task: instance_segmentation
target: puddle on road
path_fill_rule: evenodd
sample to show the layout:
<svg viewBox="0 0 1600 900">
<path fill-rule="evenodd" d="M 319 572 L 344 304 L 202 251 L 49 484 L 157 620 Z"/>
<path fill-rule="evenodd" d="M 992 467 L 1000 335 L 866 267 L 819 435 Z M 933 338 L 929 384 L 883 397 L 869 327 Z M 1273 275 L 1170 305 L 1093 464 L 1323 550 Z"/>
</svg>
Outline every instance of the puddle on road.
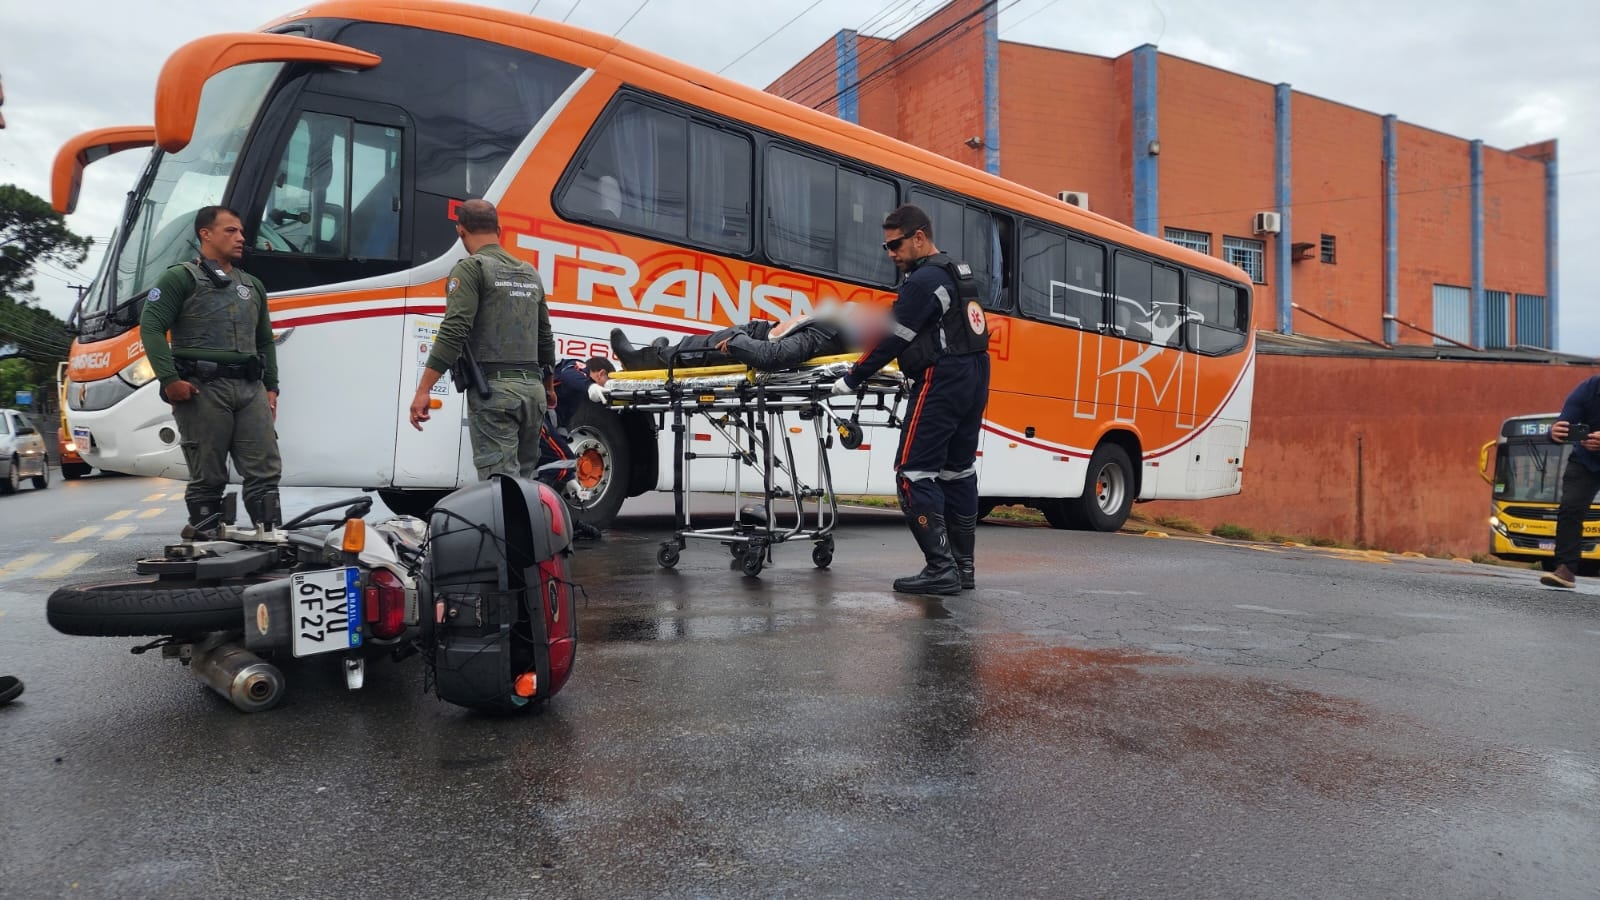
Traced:
<svg viewBox="0 0 1600 900">
<path fill-rule="evenodd" d="M 1258 679 L 1225 677 L 1177 669 L 1190 661 L 1131 650 L 1044 646 L 1024 638 L 984 638 L 976 657 L 981 727 L 1040 732 L 1051 743 L 1073 752 L 1117 754 L 1183 773 L 1185 777 L 1256 796 L 1269 796 L 1290 785 L 1336 798 L 1377 797 L 1411 801 L 1462 791 L 1489 778 L 1527 767 L 1509 751 L 1466 747 L 1414 722 L 1375 710 L 1360 702 Z"/>
</svg>

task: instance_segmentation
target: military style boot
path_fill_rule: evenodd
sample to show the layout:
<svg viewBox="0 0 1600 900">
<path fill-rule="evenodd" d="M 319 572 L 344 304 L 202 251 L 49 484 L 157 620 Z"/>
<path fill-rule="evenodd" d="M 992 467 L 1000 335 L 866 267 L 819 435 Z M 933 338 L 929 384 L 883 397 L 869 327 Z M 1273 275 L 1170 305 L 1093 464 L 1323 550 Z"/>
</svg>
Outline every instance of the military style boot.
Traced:
<svg viewBox="0 0 1600 900">
<path fill-rule="evenodd" d="M 613 329 L 610 334 L 610 343 L 613 350 L 626 369 L 633 370 L 650 370 L 667 368 L 667 364 L 661 352 L 668 346 L 667 338 L 658 338 L 647 347 L 637 348 L 629 341 L 621 329 Z"/>
<path fill-rule="evenodd" d="M 257 528 L 263 531 L 272 531 L 281 523 L 280 499 L 278 492 L 274 491 L 245 500 L 246 511 Z"/>
<path fill-rule="evenodd" d="M 949 523 L 949 538 L 952 553 L 962 589 L 970 590 L 975 588 L 975 532 L 978 516 L 974 514 L 969 516 L 956 514 L 952 516 Z"/>
<path fill-rule="evenodd" d="M 955 560 L 951 553 L 945 521 L 942 515 L 930 513 L 916 516 L 910 523 L 912 532 L 926 559 L 926 565 L 918 575 L 897 579 L 893 582 L 893 589 L 898 592 L 915 594 L 952 595 L 960 593 L 962 586 L 957 572 Z"/>
<path fill-rule="evenodd" d="M 181 537 L 185 540 L 215 540 L 219 538 L 223 517 L 222 505 L 220 501 L 208 500 L 206 501 L 190 501 L 186 503 L 189 514 L 189 523 L 181 530 Z"/>
</svg>

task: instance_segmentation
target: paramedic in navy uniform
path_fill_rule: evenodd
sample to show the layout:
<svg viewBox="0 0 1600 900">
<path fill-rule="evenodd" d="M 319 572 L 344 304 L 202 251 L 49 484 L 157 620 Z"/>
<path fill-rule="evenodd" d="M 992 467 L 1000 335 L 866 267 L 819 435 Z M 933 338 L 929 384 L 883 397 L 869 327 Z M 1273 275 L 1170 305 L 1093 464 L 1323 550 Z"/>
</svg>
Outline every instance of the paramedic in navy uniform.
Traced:
<svg viewBox="0 0 1600 900">
<path fill-rule="evenodd" d="M 891 331 L 831 387 L 834 395 L 850 395 L 893 358 L 912 386 L 896 458 L 897 496 L 927 565 L 919 574 L 895 580 L 894 591 L 918 594 L 954 594 L 975 585 L 975 534 L 979 501 L 976 472 L 976 457 L 990 374 L 986 322 L 970 267 L 940 252 L 934 244 L 931 220 L 921 208 L 906 204 L 892 211 L 883 221 L 885 251 L 904 275 L 891 311 Z"/>
</svg>

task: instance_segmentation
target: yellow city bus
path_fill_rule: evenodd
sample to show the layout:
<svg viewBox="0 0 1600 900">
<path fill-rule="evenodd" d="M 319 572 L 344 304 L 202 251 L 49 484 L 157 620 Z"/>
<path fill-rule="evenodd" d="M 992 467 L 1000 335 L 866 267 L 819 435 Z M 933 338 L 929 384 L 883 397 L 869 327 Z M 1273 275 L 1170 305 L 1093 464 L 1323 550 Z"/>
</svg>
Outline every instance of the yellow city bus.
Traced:
<svg viewBox="0 0 1600 900">
<path fill-rule="evenodd" d="M 633 339 L 707 332 L 756 317 L 782 319 L 830 301 L 891 302 L 897 274 L 880 248 L 882 216 L 901 202 L 919 203 L 932 215 L 937 245 L 971 264 L 981 280 L 992 331 L 993 374 L 978 467 L 984 504 L 1030 503 L 1059 527 L 1118 528 L 1135 500 L 1210 497 L 1239 492 L 1255 373 L 1250 278 L 1242 270 L 919 148 L 608 37 L 533 16 L 428 0 L 339 0 L 313 5 L 251 33 L 211 35 L 177 49 L 157 82 L 154 123 L 88 131 L 61 148 L 52 180 L 57 209 L 71 208 L 84 165 L 119 149 L 154 146 L 94 286 L 78 309 L 68 394 L 71 427 L 94 466 L 139 474 L 184 476 L 177 436 L 137 337 L 141 302 L 163 269 L 191 255 L 191 215 L 201 205 L 224 202 L 242 212 L 250 248 L 244 267 L 266 283 L 279 346 L 284 484 L 376 488 L 396 511 L 416 510 L 475 477 L 462 428 L 410 429 L 405 412 L 443 310 L 447 272 L 463 252 L 450 219 L 461 201 L 482 196 L 499 206 L 504 245 L 542 273 L 562 356 L 611 355 L 606 333 L 619 326 Z M 587 403 L 572 425 L 586 521 L 605 523 L 627 497 L 671 485 L 670 438 L 653 418 Z M 839 453 L 831 467 L 841 493 L 893 494 L 893 438 Z M 691 489 L 727 490 L 733 473 L 696 465 Z M 439 422 L 460 419 L 462 399 L 441 382 Z"/>
<path fill-rule="evenodd" d="M 1548 434 L 1559 417 L 1558 413 L 1515 416 L 1503 422 L 1498 439 L 1485 443 L 1480 450 L 1480 475 L 1492 486 L 1489 553 L 1502 559 L 1540 563 L 1548 570 L 1554 568 L 1555 531 L 1561 479 L 1573 445 L 1569 443 L 1553 443 Z M 1600 506 L 1593 506 L 1584 519 L 1581 572 L 1589 575 L 1600 569 Z"/>
</svg>

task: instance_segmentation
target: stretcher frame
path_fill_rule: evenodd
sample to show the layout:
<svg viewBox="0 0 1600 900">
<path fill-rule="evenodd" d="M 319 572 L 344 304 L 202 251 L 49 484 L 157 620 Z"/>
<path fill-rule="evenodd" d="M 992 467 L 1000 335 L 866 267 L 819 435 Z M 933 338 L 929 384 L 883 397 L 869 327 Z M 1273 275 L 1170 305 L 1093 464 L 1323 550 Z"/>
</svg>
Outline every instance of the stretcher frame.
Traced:
<svg viewBox="0 0 1600 900">
<path fill-rule="evenodd" d="M 813 564 L 822 569 L 832 564 L 838 507 L 828 455 L 837 442 L 848 449 L 860 447 L 866 427 L 899 428 L 899 406 L 906 393 L 905 379 L 892 364 L 871 378 L 851 397 L 831 395 L 832 384 L 854 363 L 854 356 L 831 356 L 811 360 L 792 370 L 765 373 L 740 365 L 617 372 L 610 377 L 607 387 L 610 407 L 655 414 L 673 433 L 674 536 L 659 546 L 657 563 L 673 569 L 691 541 L 724 544 L 746 576 L 756 577 L 772 560 L 772 547 L 793 540 L 811 541 Z M 697 528 L 692 507 L 689 471 L 695 460 L 728 460 L 734 465 L 731 524 Z M 816 486 L 804 483 L 796 466 L 795 435 L 785 417 L 788 412 L 809 423 L 816 454 Z M 730 452 L 702 453 L 693 450 L 689 427 L 698 417 L 726 441 Z M 745 488 L 746 468 L 759 478 L 759 490 Z M 764 515 L 753 515 L 754 506 L 745 503 L 759 499 Z"/>
</svg>

